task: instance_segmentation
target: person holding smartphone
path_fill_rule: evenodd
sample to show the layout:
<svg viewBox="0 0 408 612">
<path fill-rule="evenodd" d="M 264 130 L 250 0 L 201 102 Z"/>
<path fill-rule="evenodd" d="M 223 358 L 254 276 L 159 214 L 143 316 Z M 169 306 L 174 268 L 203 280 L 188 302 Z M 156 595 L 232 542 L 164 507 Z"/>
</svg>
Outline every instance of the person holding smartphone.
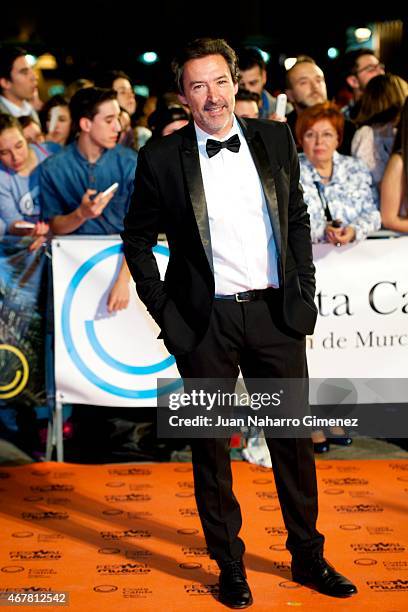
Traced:
<svg viewBox="0 0 408 612">
<path fill-rule="evenodd" d="M 313 242 L 328 242 L 338 247 L 354 241 L 366 238 L 367 234 L 380 228 L 380 216 L 377 207 L 377 193 L 373 185 L 371 174 L 363 162 L 355 158 L 338 153 L 337 149 L 342 142 L 344 123 L 344 116 L 332 103 L 324 102 L 305 109 L 297 119 L 296 128 L 297 139 L 304 152 L 299 155 L 300 167 L 300 178 L 304 193 L 304 200 L 307 205 L 310 218 L 311 236 Z M 330 443 L 347 446 L 353 442 L 342 428 L 331 428 L 327 431 L 317 430 L 312 432 L 315 453 L 323 453 L 330 450 Z"/>
<path fill-rule="evenodd" d="M 311 222 L 311 234 L 313 242 L 328 242 L 340 246 L 356 240 L 360 241 L 370 233 L 380 228 L 380 215 L 378 209 L 378 198 L 369 170 L 362 161 L 339 153 L 337 150 L 342 141 L 344 125 L 344 116 L 331 102 L 324 102 L 305 109 L 297 119 L 296 134 L 299 145 L 303 148 L 303 152 L 299 155 L 302 185 L 304 190 L 304 196 Z"/>
<path fill-rule="evenodd" d="M 45 163 L 41 173 L 40 183 L 43 206 L 43 216 L 55 234 L 64 235 L 70 234 L 99 236 L 116 235 L 123 229 L 123 222 L 131 197 L 137 160 L 137 153 L 117 143 L 122 127 L 120 123 L 120 108 L 115 90 L 89 87 L 76 92 L 69 103 L 75 139 L 58 154 Z M 118 415 L 118 407 L 111 408 L 87 404 L 73 406 L 73 418 L 76 444 L 81 461 L 102 461 L 115 452 L 123 457 L 130 454 L 127 445 L 132 443 L 132 438 L 138 416 L 127 407 L 127 414 Z M 126 262 L 123 257 L 107 297 L 106 308 L 109 313 L 116 313 L 127 308 L 130 297 L 130 274 Z"/>
<path fill-rule="evenodd" d="M 76 139 L 45 164 L 41 171 L 40 182 L 43 218 L 50 226 L 53 233 L 62 235 L 69 234 L 101 235 L 118 234 L 123 230 L 123 220 L 128 208 L 133 187 L 133 182 L 137 159 L 137 153 L 116 143 L 121 132 L 120 109 L 115 91 L 101 88 L 89 87 L 78 91 L 70 101 L 70 110 Z M 125 309 L 129 302 L 129 284 L 130 274 L 124 259 L 121 268 L 108 297 L 107 307 L 109 312 Z"/>
<path fill-rule="evenodd" d="M 39 168 L 41 164 L 52 152 L 45 144 L 28 144 L 23 132 L 23 128 L 17 119 L 7 114 L 0 114 L 0 238 L 6 234 L 25 236 L 31 236 L 33 240 L 29 248 L 33 250 L 42 245 L 49 231 L 48 224 L 40 221 L 39 176 Z"/>
</svg>

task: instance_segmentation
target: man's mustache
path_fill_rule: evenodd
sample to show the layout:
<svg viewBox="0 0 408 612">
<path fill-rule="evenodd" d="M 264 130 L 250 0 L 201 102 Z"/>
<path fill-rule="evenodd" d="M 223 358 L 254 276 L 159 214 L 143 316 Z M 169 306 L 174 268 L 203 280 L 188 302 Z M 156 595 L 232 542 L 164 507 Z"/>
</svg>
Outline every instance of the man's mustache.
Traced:
<svg viewBox="0 0 408 612">
<path fill-rule="evenodd" d="M 222 104 L 205 104 L 204 109 L 206 111 L 216 110 L 227 106 L 226 105 L 225 103 Z"/>
</svg>

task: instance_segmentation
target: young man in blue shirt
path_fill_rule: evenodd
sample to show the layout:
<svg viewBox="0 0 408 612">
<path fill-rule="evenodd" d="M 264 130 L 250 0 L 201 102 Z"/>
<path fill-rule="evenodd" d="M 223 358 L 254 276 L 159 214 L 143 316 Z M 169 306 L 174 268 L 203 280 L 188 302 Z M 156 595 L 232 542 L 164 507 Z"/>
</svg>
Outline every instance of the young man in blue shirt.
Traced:
<svg viewBox="0 0 408 612">
<path fill-rule="evenodd" d="M 41 170 L 40 185 L 43 218 L 48 220 L 51 231 L 56 234 L 107 235 L 120 233 L 123 228 L 123 220 L 128 208 L 132 192 L 137 159 L 136 153 L 116 143 L 122 128 L 119 122 L 120 108 L 117 99 L 117 94 L 112 90 L 91 87 L 78 91 L 71 99 L 70 106 L 72 126 L 77 139 L 53 159 L 49 159 Z M 97 405 L 78 406 L 74 405 L 73 416 L 75 442 L 80 460 L 84 462 L 106 461 L 115 450 L 126 454 L 126 443 L 131 442 L 135 425 L 131 418 L 138 411 L 126 408 L 126 416 L 119 413 L 119 408 L 109 408 Z M 129 281 L 130 275 L 124 258 L 107 300 L 108 312 L 123 310 L 128 306 L 130 294 Z M 104 197 L 103 192 L 115 183 L 119 184 L 117 190 Z"/>
<path fill-rule="evenodd" d="M 119 120 L 120 108 L 114 91 L 92 87 L 80 90 L 72 97 L 70 107 L 74 130 L 78 135 L 77 139 L 58 154 L 46 161 L 41 169 L 40 185 L 43 218 L 49 222 L 51 231 L 55 234 L 73 234 L 100 235 L 119 234 L 123 229 L 123 220 L 127 211 L 133 188 L 133 183 L 137 159 L 136 153 L 117 144 L 121 128 Z M 129 301 L 129 271 L 124 259 L 119 273 L 108 299 L 108 311 L 125 309 Z M 117 190 L 104 197 L 103 192 L 114 183 L 119 183 Z"/>
</svg>

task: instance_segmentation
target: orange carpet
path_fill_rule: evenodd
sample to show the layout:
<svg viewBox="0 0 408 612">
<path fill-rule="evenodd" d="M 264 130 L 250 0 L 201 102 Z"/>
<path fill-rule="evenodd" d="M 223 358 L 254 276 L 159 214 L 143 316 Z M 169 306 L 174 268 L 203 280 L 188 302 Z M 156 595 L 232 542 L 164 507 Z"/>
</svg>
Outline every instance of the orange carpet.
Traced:
<svg viewBox="0 0 408 612">
<path fill-rule="evenodd" d="M 194 502 L 191 464 L 121 464 L 97 466 L 80 466 L 72 464 L 45 463 L 0 469 L 1 504 L 0 509 L 0 591 L 24 592 L 33 587 L 36 593 L 69 592 L 69 610 L 85 612 L 158 611 L 219 611 L 226 609 L 216 602 L 217 566 L 207 556 Z M 326 556 L 358 585 L 359 595 L 347 600 L 328 598 L 292 582 L 289 570 L 289 555 L 284 547 L 285 533 L 272 475 L 269 470 L 239 462 L 234 463 L 234 488 L 242 507 L 244 519 L 242 534 L 247 546 L 246 563 L 256 611 L 289 609 L 400 612 L 408 609 L 407 503 L 408 499 L 408 461 L 318 461 L 320 501 L 319 527 L 327 537 Z M 63 609 L 62 605 L 46 605 L 50 609 Z"/>
</svg>

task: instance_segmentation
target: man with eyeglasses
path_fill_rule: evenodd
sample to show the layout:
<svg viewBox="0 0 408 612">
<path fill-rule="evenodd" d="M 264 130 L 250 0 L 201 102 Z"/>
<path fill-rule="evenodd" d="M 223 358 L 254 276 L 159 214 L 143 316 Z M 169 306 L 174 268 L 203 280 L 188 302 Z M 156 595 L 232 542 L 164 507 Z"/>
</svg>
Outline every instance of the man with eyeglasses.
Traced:
<svg viewBox="0 0 408 612">
<path fill-rule="evenodd" d="M 353 98 L 348 105 L 343 108 L 342 111 L 347 119 L 354 120 L 359 111 L 361 97 L 368 82 L 374 77 L 385 73 L 384 66 L 377 57 L 373 50 L 365 48 L 354 50 L 347 52 L 344 57 L 343 70 L 345 80 L 353 95 Z"/>
</svg>

